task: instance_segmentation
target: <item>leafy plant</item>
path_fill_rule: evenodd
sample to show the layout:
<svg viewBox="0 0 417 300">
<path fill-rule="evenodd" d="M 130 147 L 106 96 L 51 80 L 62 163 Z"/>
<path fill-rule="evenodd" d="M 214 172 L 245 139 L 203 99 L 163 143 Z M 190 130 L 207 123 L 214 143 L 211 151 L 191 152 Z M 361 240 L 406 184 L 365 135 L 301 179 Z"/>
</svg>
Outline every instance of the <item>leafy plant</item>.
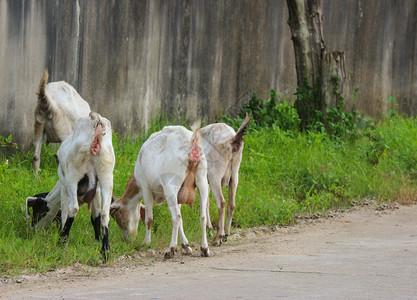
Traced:
<svg viewBox="0 0 417 300">
<path fill-rule="evenodd" d="M 306 130 L 308 126 L 310 126 L 320 120 L 321 116 L 321 99 L 320 90 L 317 88 L 313 88 L 306 77 L 304 81 L 302 86 L 297 86 L 295 96 L 298 98 L 295 102 L 295 108 L 301 119 L 300 126 L 300 130 Z M 317 77 L 315 87 L 320 86 L 320 77 Z"/>
<path fill-rule="evenodd" d="M 300 120 L 296 111 L 292 103 L 288 102 L 285 98 L 279 99 L 279 96 L 274 89 L 268 92 L 269 98 L 265 99 L 258 97 L 255 92 L 249 102 L 244 105 L 238 117 L 234 119 L 226 116 L 220 116 L 220 119 L 234 125 L 235 128 L 239 127 L 246 114 L 251 113 L 252 117 L 250 128 L 258 130 L 262 128 L 279 128 L 284 131 L 298 131 Z"/>
<path fill-rule="evenodd" d="M 0 135 L 0 143 L 1 145 L 10 144 L 12 141 L 12 134 L 11 134 L 6 138 Z"/>
<path fill-rule="evenodd" d="M 9 134 L 9 136 L 7 138 L 0 135 L 0 147 L 3 148 L 7 147 L 10 148 L 14 149 L 18 149 L 18 147 L 16 143 L 12 142 L 12 134 Z M 1 152 L 1 148 L 0 150 Z"/>
<path fill-rule="evenodd" d="M 388 98 L 384 98 L 381 100 L 385 103 L 387 103 L 387 109 L 383 112 L 384 116 L 392 118 L 395 117 L 399 115 L 398 110 L 398 103 L 395 97 L 391 96 L 386 97 Z"/>
</svg>

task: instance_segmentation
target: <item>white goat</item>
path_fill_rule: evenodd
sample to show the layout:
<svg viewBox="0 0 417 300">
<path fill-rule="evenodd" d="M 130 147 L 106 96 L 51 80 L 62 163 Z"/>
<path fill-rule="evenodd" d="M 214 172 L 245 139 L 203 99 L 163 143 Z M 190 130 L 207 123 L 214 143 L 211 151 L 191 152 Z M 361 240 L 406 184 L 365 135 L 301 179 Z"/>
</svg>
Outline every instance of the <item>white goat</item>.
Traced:
<svg viewBox="0 0 417 300">
<path fill-rule="evenodd" d="M 207 163 L 203 152 L 200 146 L 200 138 L 199 129 L 195 129 L 193 133 L 181 126 L 166 126 L 162 131 L 152 134 L 142 146 L 137 159 L 134 172 L 128 182 L 124 195 L 111 205 L 111 214 L 116 220 L 126 239 L 131 235 L 136 235 L 139 220 L 141 215 L 140 209 L 143 217 L 143 206 L 139 203 L 144 198 L 145 206 L 144 220 L 146 231 L 144 244 L 151 244 L 151 228 L 153 220 L 153 203 L 160 204 L 166 199 L 172 218 L 172 235 L 169 247 L 165 254 L 165 258 L 173 257 L 177 250 L 178 231 L 180 231 L 180 237 L 183 253 L 188 255 L 192 253 L 189 243 L 183 231 L 181 213 L 181 204 L 192 204 L 195 198 L 195 188 L 198 188 L 200 195 L 200 224 L 202 232 L 201 251 L 203 256 L 209 256 L 209 251 L 206 234 L 206 223 L 208 191 L 207 172 Z"/>
<path fill-rule="evenodd" d="M 112 197 L 113 183 L 113 173 L 115 158 L 112 142 L 112 131 L 110 121 L 94 112 L 90 112 L 90 117 L 77 119 L 74 132 L 63 141 L 57 153 L 59 179 L 53 190 L 44 198 L 35 196 L 27 198 L 26 203 L 27 210 L 26 214 L 29 218 L 28 208 L 33 207 L 35 222 L 39 221 L 35 226 L 42 228 L 51 223 L 61 208 L 61 239 L 65 242 L 68 238 L 70 229 L 81 204 L 87 203 L 92 212 L 91 218 L 95 231 L 96 239 L 100 239 L 100 223 L 103 232 L 102 243 L 102 253 L 107 260 L 110 249 L 108 239 L 109 211 Z"/>
<path fill-rule="evenodd" d="M 81 97 L 73 87 L 64 81 L 47 83 L 48 79 L 48 73 L 45 69 L 37 93 L 38 99 L 34 114 L 35 118 L 34 129 L 34 138 L 33 142 L 35 149 L 33 160 L 33 167 L 36 175 L 40 166 L 40 157 L 42 141 L 46 139 L 46 143 L 58 143 L 63 141 L 73 132 L 75 121 L 82 117 L 88 117 L 90 110 L 89 104 L 84 100 Z"/>
<path fill-rule="evenodd" d="M 200 129 L 202 140 L 201 144 L 206 157 L 208 170 L 207 173 L 209 183 L 216 201 L 219 213 L 219 221 L 217 234 L 214 241 L 215 244 L 220 245 L 225 235 L 225 230 L 224 226 L 225 218 L 225 210 L 226 202 L 223 195 L 221 187 L 228 186 L 229 190 L 228 215 L 226 225 L 226 233 L 230 235 L 230 230 L 233 213 L 235 206 L 235 198 L 238 181 L 238 172 L 242 158 L 243 144 L 243 137 L 249 125 L 250 117 L 247 116 L 236 133 L 230 126 L 223 123 L 218 123 L 209 125 Z M 142 195 L 139 196 L 139 188 L 133 173 L 126 186 L 125 191 L 121 198 L 117 200 L 118 204 L 112 204 L 111 209 L 111 215 L 114 216 L 126 239 L 130 235 L 135 236 L 137 233 L 137 229 L 139 218 L 145 224 L 145 206 L 139 203 Z M 207 224 L 210 229 L 212 227 L 209 212 L 209 198 L 207 198 Z M 180 234 L 183 234 L 183 229 L 180 225 Z"/>
<path fill-rule="evenodd" d="M 231 127 L 223 123 L 211 124 L 205 127 L 201 128 L 202 146 L 207 160 L 208 170 L 207 174 L 212 193 L 216 201 L 219 215 L 219 220 L 217 234 L 214 241 L 215 244 L 220 245 L 226 233 L 230 235 L 230 230 L 235 204 L 235 199 L 238 182 L 238 174 L 242 158 L 243 144 L 243 138 L 249 125 L 250 117 L 247 115 L 237 132 Z M 224 227 L 225 217 L 225 209 L 226 203 L 222 191 L 222 186 L 227 186 L 229 193 L 226 227 Z M 210 228 L 211 226 L 209 211 L 207 207 L 207 223 Z M 206 204 L 209 206 L 209 199 Z"/>
</svg>

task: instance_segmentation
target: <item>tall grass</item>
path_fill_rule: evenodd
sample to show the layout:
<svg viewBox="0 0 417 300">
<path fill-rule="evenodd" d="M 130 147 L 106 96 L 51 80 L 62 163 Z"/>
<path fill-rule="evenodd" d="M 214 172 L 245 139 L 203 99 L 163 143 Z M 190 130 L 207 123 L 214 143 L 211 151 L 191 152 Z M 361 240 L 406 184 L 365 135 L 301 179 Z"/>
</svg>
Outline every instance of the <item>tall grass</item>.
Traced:
<svg viewBox="0 0 417 300">
<path fill-rule="evenodd" d="M 379 122 L 367 121 L 358 122 L 353 136 L 339 128 L 340 137 L 336 138 L 323 128 L 299 133 L 297 126 L 297 118 L 290 103 L 282 103 L 276 106 L 269 102 L 271 109 L 280 119 L 276 122 L 272 119 L 262 126 L 262 114 L 252 123 L 246 137 L 240 173 L 233 224 L 233 228 L 244 228 L 264 224 L 288 225 L 295 221 L 295 216 L 351 206 L 352 200 L 359 201 L 365 198 L 373 198 L 379 201 L 396 201 L 407 203 L 416 201 L 417 161 L 417 123 L 415 119 L 393 115 Z M 63 247 L 58 246 L 59 225 L 53 224 L 43 231 L 31 231 L 25 216 L 25 198 L 41 192 L 50 191 L 58 179 L 56 172 L 57 166 L 53 155 L 57 148 L 43 146 L 42 151 L 41 171 L 36 179 L 32 173 L 32 153 L 0 154 L 0 192 L 2 203 L 0 214 L 0 277 L 24 273 L 43 272 L 77 263 L 92 265 L 99 265 L 104 263 L 100 254 L 100 244 L 95 242 L 89 215 L 85 206 L 81 208 L 71 231 L 68 244 Z M 114 192 L 118 198 L 122 195 L 125 185 L 133 170 L 140 147 L 151 133 L 170 123 L 162 118 L 151 124 L 148 132 L 135 138 L 121 138 L 114 132 L 113 140 L 116 157 L 116 164 L 114 172 Z M 144 234 L 143 225 L 139 226 L 138 239 L 130 243 L 124 242 L 116 223 L 110 219 L 110 235 L 111 257 L 107 264 L 113 264 L 119 256 L 143 251 L 141 244 Z M 171 231 L 171 220 L 168 208 L 165 204 L 154 208 L 152 248 L 168 247 Z M 189 206 L 183 206 L 184 229 L 190 241 L 196 245 L 200 243 L 199 207 L 197 202 L 191 210 Z M 212 199 L 210 208 L 213 224 L 217 224 L 217 211 L 214 199 Z M 227 118 L 228 123 L 238 127 L 240 119 Z"/>
</svg>

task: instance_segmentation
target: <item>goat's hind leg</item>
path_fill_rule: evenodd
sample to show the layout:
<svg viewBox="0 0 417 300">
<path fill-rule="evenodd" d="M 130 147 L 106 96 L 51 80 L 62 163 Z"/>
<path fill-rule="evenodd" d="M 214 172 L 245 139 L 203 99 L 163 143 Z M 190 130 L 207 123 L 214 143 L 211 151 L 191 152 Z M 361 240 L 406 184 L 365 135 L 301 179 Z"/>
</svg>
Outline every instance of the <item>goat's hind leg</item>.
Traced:
<svg viewBox="0 0 417 300">
<path fill-rule="evenodd" d="M 177 201 L 176 197 L 170 197 L 171 199 L 167 198 L 168 205 L 171 213 L 172 223 L 172 233 L 170 245 L 165 254 L 165 259 L 172 258 L 178 251 L 178 247 L 177 243 L 179 227 L 182 221 L 181 220 L 182 216 L 181 215 L 181 207 L 175 202 Z"/>
<path fill-rule="evenodd" d="M 207 209 L 208 193 L 209 189 L 208 185 L 207 178 L 205 175 L 201 175 L 196 177 L 196 185 L 198 189 L 200 197 L 200 224 L 202 233 L 201 248 L 201 256 L 206 257 L 210 256 L 210 253 L 208 245 L 206 231 L 207 219 Z"/>
<path fill-rule="evenodd" d="M 40 158 L 42 143 L 44 136 L 44 130 L 45 124 L 35 120 L 34 131 L 34 136 L 33 143 L 35 150 L 34 149 L 33 162 L 33 169 L 36 175 L 38 174 L 38 170 L 40 167 Z"/>
<path fill-rule="evenodd" d="M 211 230 L 212 228 L 213 230 L 212 222 L 211 224 L 210 211 L 210 200 L 209 196 L 210 192 L 210 187 L 209 185 L 209 190 L 207 200 L 207 214 L 206 212 L 207 218 L 207 229 Z"/>
<path fill-rule="evenodd" d="M 233 214 L 234 213 L 235 205 L 236 192 L 238 184 L 239 177 L 238 173 L 241 159 L 239 160 L 233 160 L 232 165 L 232 175 L 229 184 L 228 188 L 229 190 L 229 198 L 228 203 L 227 216 L 225 228 L 225 233 L 229 236 L 231 227 Z"/>
<path fill-rule="evenodd" d="M 110 254 L 109 235 L 109 231 L 108 226 L 109 222 L 110 206 L 112 197 L 113 185 L 113 175 L 106 174 L 105 176 L 98 174 L 98 178 L 100 186 L 100 191 L 96 192 L 101 196 L 100 198 L 102 203 L 101 218 L 101 226 L 103 235 L 102 236 L 102 247 L 101 251 L 104 258 L 106 260 L 108 259 Z"/>
<path fill-rule="evenodd" d="M 154 199 L 152 191 L 148 188 L 143 189 L 143 198 L 145 206 L 145 222 L 144 220 L 145 226 L 145 235 L 144 239 L 143 244 L 148 245 L 152 244 L 151 243 L 151 231 L 153 220 L 153 209 Z"/>
<path fill-rule="evenodd" d="M 189 242 L 185 235 L 183 227 L 183 223 L 182 218 L 178 221 L 180 222 L 179 227 L 179 231 L 181 243 L 182 251 L 181 251 L 183 255 L 190 255 L 192 254 L 192 250 L 190 246 Z"/>
<path fill-rule="evenodd" d="M 93 226 L 96 241 L 100 241 L 101 237 L 101 212 L 100 214 L 101 206 L 101 196 L 100 189 L 101 188 L 97 187 L 96 193 L 93 199 L 92 205 L 91 216 L 91 222 Z"/>
<path fill-rule="evenodd" d="M 218 210 L 219 217 L 217 233 L 215 238 L 213 242 L 214 245 L 220 246 L 222 242 L 222 240 L 225 235 L 224 227 L 225 217 L 225 210 L 226 202 L 223 195 L 221 186 L 220 182 L 216 181 L 213 180 L 213 183 L 211 187 L 213 196 L 215 198 Z"/>
</svg>

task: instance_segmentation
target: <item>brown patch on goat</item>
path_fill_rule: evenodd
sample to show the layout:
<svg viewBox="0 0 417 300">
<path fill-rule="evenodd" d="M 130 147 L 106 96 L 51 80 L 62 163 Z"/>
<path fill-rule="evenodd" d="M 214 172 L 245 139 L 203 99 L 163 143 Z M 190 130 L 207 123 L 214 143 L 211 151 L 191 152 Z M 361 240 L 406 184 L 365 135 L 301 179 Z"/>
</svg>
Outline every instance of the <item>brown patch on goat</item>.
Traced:
<svg viewBox="0 0 417 300">
<path fill-rule="evenodd" d="M 100 152 L 101 147 L 102 133 L 102 127 L 101 123 L 98 123 L 96 128 L 95 130 L 94 139 L 90 147 L 90 150 L 91 154 L 96 155 Z"/>
<path fill-rule="evenodd" d="M 110 214 L 116 221 L 118 225 L 122 230 L 126 230 L 128 226 L 130 213 L 128 209 L 124 206 L 119 206 L 115 208 L 113 207 L 110 208 Z"/>
<path fill-rule="evenodd" d="M 128 227 L 124 224 L 127 224 L 129 216 L 129 212 L 126 206 L 130 199 L 134 198 L 140 191 L 140 189 L 134 176 L 134 173 L 132 173 L 126 185 L 124 194 L 117 201 L 113 193 L 112 199 L 112 203 L 115 202 L 120 204 L 119 206 L 110 208 L 110 212 L 111 216 L 115 219 L 121 229 L 124 230 Z M 140 212 L 141 220 L 145 226 L 145 210 L 143 205 L 140 205 Z"/>
<path fill-rule="evenodd" d="M 241 147 L 243 143 L 244 139 L 244 135 L 245 135 L 249 125 L 251 117 L 250 115 L 246 114 L 246 116 L 240 127 L 232 141 L 232 146 L 233 152 L 237 152 Z"/>
<path fill-rule="evenodd" d="M 110 208 L 110 214 L 116 221 L 119 226 L 122 230 L 126 230 L 128 226 L 130 213 L 126 206 L 129 200 L 135 196 L 139 191 L 139 186 L 138 188 L 133 172 L 127 183 L 125 189 L 124 193 L 120 199 L 116 200 L 115 199 L 114 193 L 112 197 L 114 198 L 112 202 L 115 202 L 121 204 L 118 206 Z"/>
<path fill-rule="evenodd" d="M 141 205 L 140 206 L 140 217 L 144 225 L 145 225 L 145 206 Z"/>
<path fill-rule="evenodd" d="M 192 140 L 190 151 L 188 155 L 188 164 L 185 179 L 177 195 L 177 204 L 189 204 L 191 208 L 196 197 L 195 192 L 196 185 L 195 180 L 195 175 L 197 171 L 199 163 L 201 159 L 201 155 L 199 151 L 200 137 L 199 129 L 196 129 Z"/>
<path fill-rule="evenodd" d="M 122 198 L 130 199 L 132 198 L 139 193 L 140 190 L 136 180 L 134 176 L 134 173 L 132 173 L 126 185 L 124 194 L 123 194 Z"/>
<path fill-rule="evenodd" d="M 147 223 L 147 229 L 150 230 L 152 226 L 153 222 L 153 219 L 151 218 L 150 217 Z"/>
</svg>

